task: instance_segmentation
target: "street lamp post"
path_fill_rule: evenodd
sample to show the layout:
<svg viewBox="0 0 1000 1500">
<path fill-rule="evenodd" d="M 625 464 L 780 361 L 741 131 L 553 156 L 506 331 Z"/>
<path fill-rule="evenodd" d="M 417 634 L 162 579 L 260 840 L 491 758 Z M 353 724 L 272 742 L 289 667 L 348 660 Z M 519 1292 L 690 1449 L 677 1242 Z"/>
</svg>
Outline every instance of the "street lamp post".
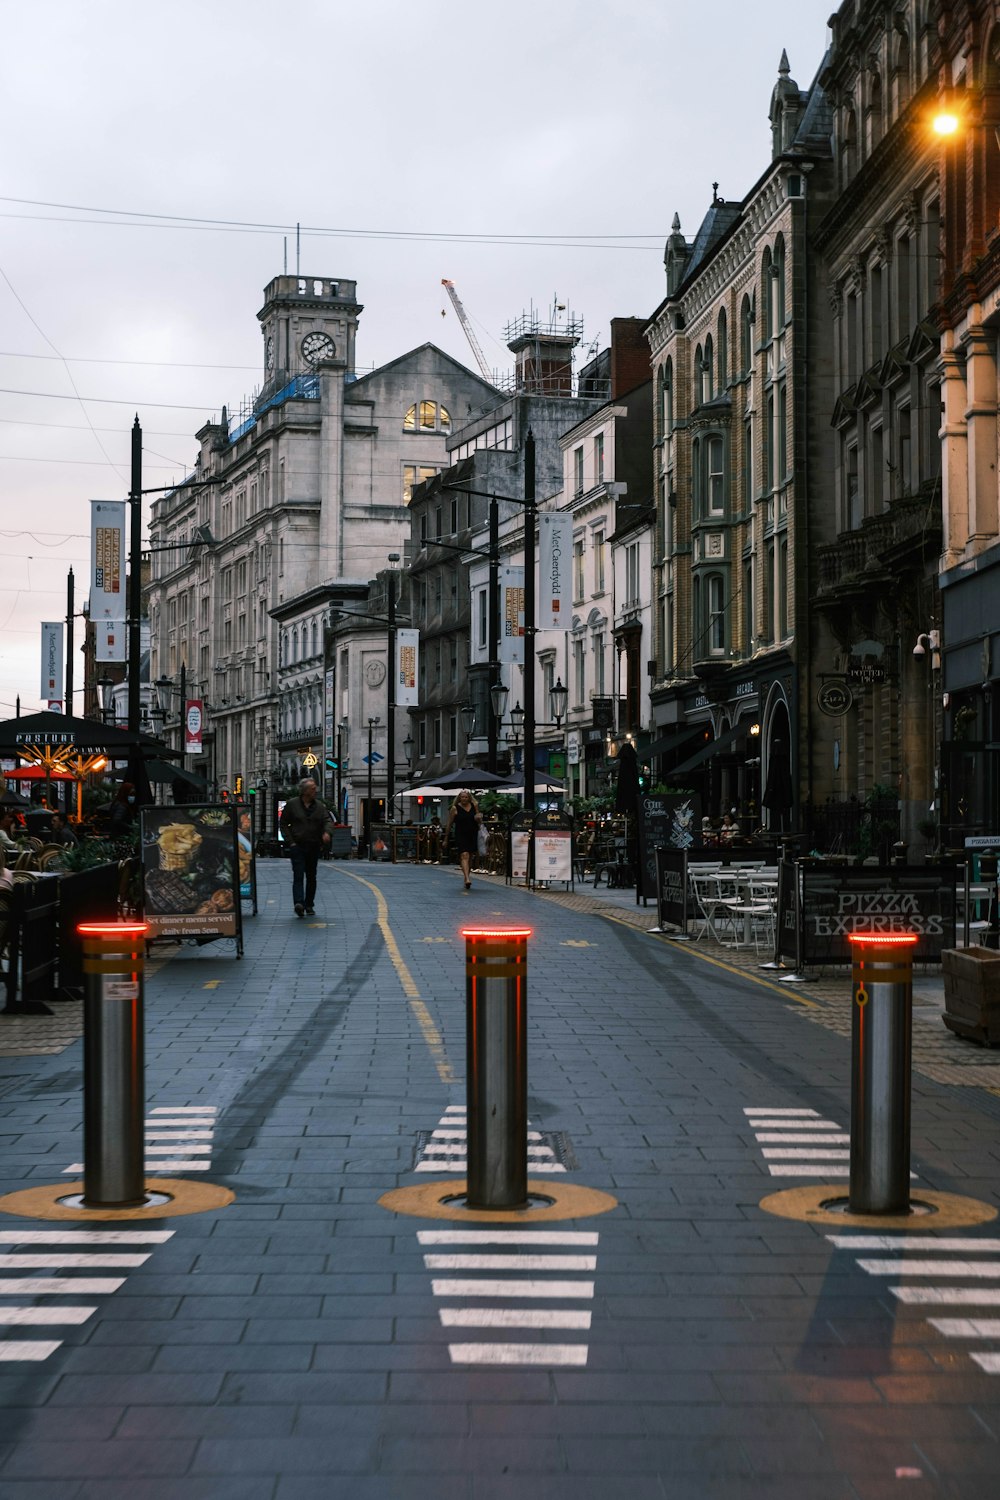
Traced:
<svg viewBox="0 0 1000 1500">
<path fill-rule="evenodd" d="M 372 859 L 372 830 L 373 774 L 373 738 L 374 728 L 380 721 L 376 715 L 368 719 L 367 789 L 367 797 L 365 827 L 364 831 L 366 836 L 368 859 Z"/>
<path fill-rule="evenodd" d="M 341 822 L 343 811 L 343 746 L 348 743 L 349 735 L 349 724 L 345 716 L 337 726 L 337 758 L 336 780 L 337 812 L 337 822 Z"/>
<path fill-rule="evenodd" d="M 395 790 L 395 720 L 396 698 L 396 573 L 390 568 L 387 579 L 387 730 L 387 804 L 391 815 Z M 387 555 L 390 564 L 399 563 L 401 554 L 391 553 Z"/>
<path fill-rule="evenodd" d="M 529 429 L 524 444 L 524 479 L 525 501 L 524 532 L 524 629 L 523 652 L 524 674 L 523 688 L 524 698 L 524 811 L 534 811 L 535 707 L 534 648 L 535 624 L 535 554 L 536 504 L 535 443 L 533 432 Z"/>
</svg>

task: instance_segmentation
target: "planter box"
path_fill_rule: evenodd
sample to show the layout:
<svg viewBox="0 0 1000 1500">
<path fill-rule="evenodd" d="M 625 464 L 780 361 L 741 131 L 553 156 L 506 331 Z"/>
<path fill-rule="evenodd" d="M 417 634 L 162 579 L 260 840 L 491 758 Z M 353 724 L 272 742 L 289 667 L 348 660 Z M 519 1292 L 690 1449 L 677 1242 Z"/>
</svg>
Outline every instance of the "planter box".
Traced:
<svg viewBox="0 0 1000 1500">
<path fill-rule="evenodd" d="M 982 947 L 942 950 L 942 971 L 944 983 L 945 1009 L 943 1015 L 944 1024 L 956 1034 L 991 1046 L 1000 1045 L 1000 952 Z"/>
</svg>

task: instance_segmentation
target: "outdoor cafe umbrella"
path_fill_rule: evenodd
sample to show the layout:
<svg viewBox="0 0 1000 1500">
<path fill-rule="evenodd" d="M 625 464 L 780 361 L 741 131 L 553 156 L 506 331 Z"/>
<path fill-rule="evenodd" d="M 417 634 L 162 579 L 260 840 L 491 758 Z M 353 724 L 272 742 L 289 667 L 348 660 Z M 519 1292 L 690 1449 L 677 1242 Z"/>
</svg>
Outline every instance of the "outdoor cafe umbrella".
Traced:
<svg viewBox="0 0 1000 1500">
<path fill-rule="evenodd" d="M 785 742 L 777 738 L 773 741 L 769 758 L 765 790 L 761 799 L 762 805 L 770 810 L 773 818 L 772 826 L 778 831 L 784 831 L 793 802 L 793 789 L 787 749 Z"/>
<path fill-rule="evenodd" d="M 32 763 L 21 766 L 13 770 L 3 772 L 5 778 L 14 782 L 25 781 L 74 781 L 76 778 L 73 772 L 52 766 L 41 765 Z"/>
<path fill-rule="evenodd" d="M 502 789 L 507 779 L 483 769 L 472 767 L 465 767 L 435 778 L 430 784 L 447 792 L 465 788 L 471 791 L 478 790 Z M 427 795 L 425 789 L 418 785 L 410 790 Z"/>
</svg>

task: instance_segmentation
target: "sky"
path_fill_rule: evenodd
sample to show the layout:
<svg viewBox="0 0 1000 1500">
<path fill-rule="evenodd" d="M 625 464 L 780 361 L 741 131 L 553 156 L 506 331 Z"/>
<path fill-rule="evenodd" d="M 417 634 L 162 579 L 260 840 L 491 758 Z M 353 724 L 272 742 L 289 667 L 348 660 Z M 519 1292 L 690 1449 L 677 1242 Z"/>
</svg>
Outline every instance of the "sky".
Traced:
<svg viewBox="0 0 1000 1500">
<path fill-rule="evenodd" d="M 500 7 L 446 0 L 297 0 L 297 4 L 48 0 L 44 6 L 4 3 L 0 91 L 5 157 L 0 189 L 0 719 L 39 708 L 40 622 L 65 617 L 67 570 L 74 568 L 79 612 L 89 571 L 89 500 L 127 497 L 131 422 L 143 425 L 143 487 L 170 486 L 193 467 L 196 430 L 225 406 L 236 411 L 262 381 L 262 341 L 256 316 L 267 281 L 296 265 L 296 227 L 302 274 L 356 280 L 361 304 L 357 370 L 378 366 L 429 340 L 474 369 L 476 363 L 440 280 L 453 280 L 491 368 L 509 370 L 503 327 L 531 307 L 545 314 L 558 301 L 584 321 L 581 351 L 607 347 L 611 317 L 650 315 L 664 295 L 663 249 L 675 210 L 690 239 L 713 196 L 741 199 L 770 161 L 768 107 L 783 47 L 800 88 L 812 82 L 827 44 L 830 0 L 506 0 Z"/>
</svg>

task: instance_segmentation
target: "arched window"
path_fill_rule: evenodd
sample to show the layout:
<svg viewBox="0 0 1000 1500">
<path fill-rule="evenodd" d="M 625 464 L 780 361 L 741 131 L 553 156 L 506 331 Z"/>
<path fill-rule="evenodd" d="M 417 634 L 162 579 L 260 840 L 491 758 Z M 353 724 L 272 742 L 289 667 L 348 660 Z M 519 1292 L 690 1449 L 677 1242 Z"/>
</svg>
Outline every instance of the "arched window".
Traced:
<svg viewBox="0 0 1000 1500">
<path fill-rule="evenodd" d="M 911 90 L 911 64 L 909 36 L 905 33 L 899 37 L 891 81 L 891 104 L 894 117 L 899 115 L 905 107 L 909 99 Z"/>
<path fill-rule="evenodd" d="M 753 306 L 749 296 L 744 296 L 741 307 L 740 322 L 740 360 L 741 374 L 745 376 L 750 374 L 752 369 L 753 351 Z"/>
<path fill-rule="evenodd" d="M 844 117 L 843 124 L 841 150 L 841 186 L 847 186 L 853 178 L 857 170 L 858 153 L 857 130 L 857 122 L 854 110 L 849 107 Z"/>
<path fill-rule="evenodd" d="M 866 114 L 866 153 L 870 155 L 881 141 L 883 124 L 882 111 L 883 106 L 881 77 L 877 72 L 872 75 L 869 91 L 869 102 Z"/>
<path fill-rule="evenodd" d="M 672 436 L 675 424 L 675 419 L 672 359 L 668 358 L 663 368 L 663 408 L 664 437 L 668 439 Z"/>
<path fill-rule="evenodd" d="M 714 347 L 712 335 L 708 334 L 706 338 L 703 362 L 703 399 L 708 402 L 714 398 Z"/>
<path fill-rule="evenodd" d="M 773 314 L 773 302 L 771 292 L 772 255 L 769 247 L 764 250 L 762 260 L 762 280 L 760 301 L 764 311 L 764 342 L 768 342 L 774 337 Z"/>
<path fill-rule="evenodd" d="M 299 638 L 297 626 L 292 629 L 291 648 L 291 654 L 290 661 L 293 663 L 298 660 L 298 642 Z"/>
<path fill-rule="evenodd" d="M 703 347 L 699 344 L 696 348 L 694 358 L 694 370 L 695 402 L 696 406 L 700 406 L 704 399 L 704 366 Z"/>
<path fill-rule="evenodd" d="M 728 384 L 728 329 L 726 312 L 724 308 L 719 311 L 717 326 L 717 389 L 720 394 L 724 393 Z"/>
<path fill-rule="evenodd" d="M 423 400 L 410 406 L 404 416 L 403 431 L 419 431 L 424 432 L 449 431 L 451 427 L 450 413 L 446 407 L 432 400 Z"/>
<path fill-rule="evenodd" d="M 774 245 L 769 293 L 771 303 L 769 319 L 769 337 L 779 337 L 783 330 L 785 321 L 785 254 L 783 238 L 779 236 Z"/>
</svg>

